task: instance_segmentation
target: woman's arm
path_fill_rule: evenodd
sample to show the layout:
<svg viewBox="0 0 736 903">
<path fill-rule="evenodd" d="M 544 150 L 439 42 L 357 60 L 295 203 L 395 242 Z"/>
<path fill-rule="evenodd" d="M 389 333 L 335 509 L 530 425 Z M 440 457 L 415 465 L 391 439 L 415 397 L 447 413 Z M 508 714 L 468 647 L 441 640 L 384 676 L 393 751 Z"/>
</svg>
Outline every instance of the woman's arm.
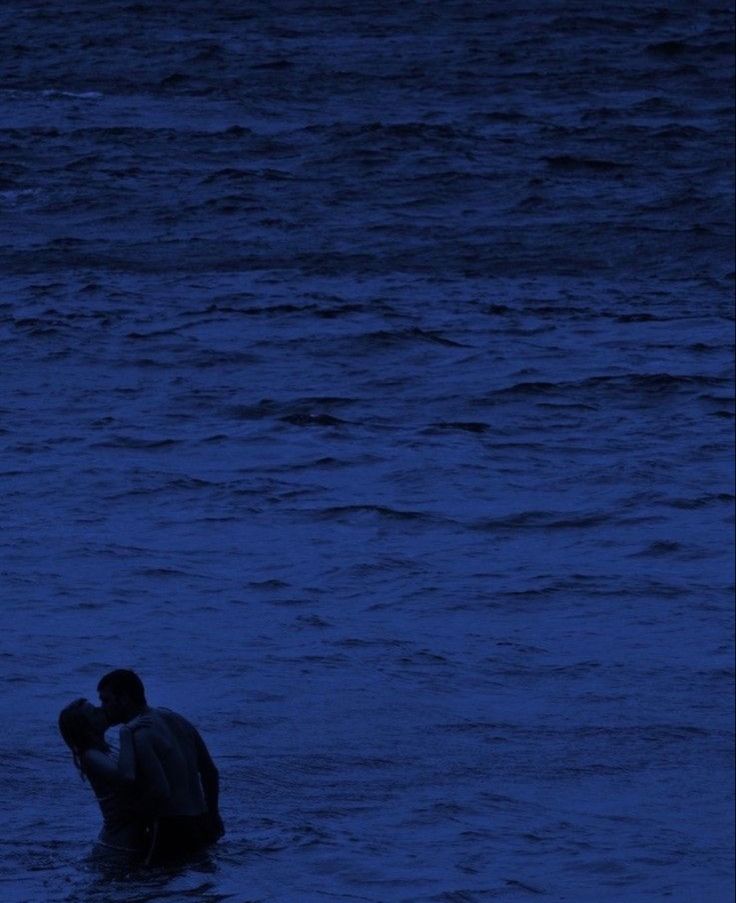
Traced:
<svg viewBox="0 0 736 903">
<path fill-rule="evenodd" d="M 94 749 L 88 749 L 81 755 L 81 761 L 84 772 L 92 778 L 96 778 L 124 786 L 130 786 L 133 782 L 133 778 L 119 771 L 118 766 L 112 758 L 100 750 Z"/>
<path fill-rule="evenodd" d="M 137 785 L 141 795 L 141 802 L 155 813 L 159 812 L 160 807 L 166 804 L 172 795 L 172 790 L 161 762 L 155 748 L 155 735 L 149 730 L 135 730 L 134 749 L 136 775 L 138 779 Z"/>
<path fill-rule="evenodd" d="M 90 749 L 84 752 L 82 756 L 82 763 L 85 771 L 92 776 L 125 786 L 130 786 L 134 784 L 136 777 L 136 763 L 135 748 L 132 730 L 125 725 L 121 725 L 119 732 L 119 755 L 116 763 L 114 759 L 100 750 Z"/>
<path fill-rule="evenodd" d="M 117 770 L 120 780 L 126 784 L 131 784 L 135 781 L 136 773 L 135 750 L 132 731 L 127 726 L 123 725 L 120 729 L 119 734 L 120 749 L 117 766 Z"/>
<path fill-rule="evenodd" d="M 117 769 L 121 780 L 125 783 L 133 783 L 140 775 L 140 768 L 136 762 L 136 745 L 134 739 L 134 729 L 124 723 L 119 730 L 119 753 Z M 143 727 L 148 728 L 152 727 L 153 722 L 150 716 L 145 713 L 134 719 L 134 726 L 136 730 Z"/>
</svg>

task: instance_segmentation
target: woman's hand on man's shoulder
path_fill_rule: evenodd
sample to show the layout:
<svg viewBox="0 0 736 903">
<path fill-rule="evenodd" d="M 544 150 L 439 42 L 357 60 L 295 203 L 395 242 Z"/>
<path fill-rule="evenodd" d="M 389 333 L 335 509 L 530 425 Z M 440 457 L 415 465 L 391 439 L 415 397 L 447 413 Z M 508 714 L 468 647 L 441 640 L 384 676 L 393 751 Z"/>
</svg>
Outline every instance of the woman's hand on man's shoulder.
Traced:
<svg viewBox="0 0 736 903">
<path fill-rule="evenodd" d="M 121 734 L 124 730 L 128 730 L 132 732 L 145 728 L 154 728 L 154 719 L 150 713 L 144 712 L 125 724 L 121 726 Z"/>
</svg>

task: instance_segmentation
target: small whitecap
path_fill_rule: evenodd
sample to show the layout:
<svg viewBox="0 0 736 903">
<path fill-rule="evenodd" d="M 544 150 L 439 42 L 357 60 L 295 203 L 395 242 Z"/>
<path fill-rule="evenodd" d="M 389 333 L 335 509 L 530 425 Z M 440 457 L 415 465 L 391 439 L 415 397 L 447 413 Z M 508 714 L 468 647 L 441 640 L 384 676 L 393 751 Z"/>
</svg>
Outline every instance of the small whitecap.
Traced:
<svg viewBox="0 0 736 903">
<path fill-rule="evenodd" d="M 75 92 L 56 89 L 46 89 L 41 92 L 41 95 L 46 98 L 58 99 L 59 98 L 66 98 L 88 100 L 99 99 L 104 95 L 100 92 L 93 91 L 83 92 Z"/>
<path fill-rule="evenodd" d="M 9 205 L 13 205 L 25 200 L 29 199 L 37 195 L 38 191 L 37 189 L 15 189 L 11 190 L 0 191 L 0 203 Z"/>
</svg>

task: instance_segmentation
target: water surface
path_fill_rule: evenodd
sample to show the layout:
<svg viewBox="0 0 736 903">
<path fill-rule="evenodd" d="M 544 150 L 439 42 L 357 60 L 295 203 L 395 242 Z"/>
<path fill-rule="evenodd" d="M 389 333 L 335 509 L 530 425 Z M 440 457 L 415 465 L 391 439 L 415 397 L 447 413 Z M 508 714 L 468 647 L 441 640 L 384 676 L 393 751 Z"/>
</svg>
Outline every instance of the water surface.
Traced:
<svg viewBox="0 0 736 903">
<path fill-rule="evenodd" d="M 0 247 L 2 676 L 4 840 L 0 852 L 1 894 L 7 901 L 443 901 L 722 901 L 732 896 L 733 612 L 732 8 L 728 4 L 531 2 L 521 8 L 481 2 L 406 3 L 74 2 L 8 2 L 0 9 Z M 105 876 L 84 861 L 99 821 L 89 789 L 79 782 L 55 732 L 57 710 L 120 665 L 141 671 L 153 702 L 178 709 L 199 724 L 221 768 L 227 837 L 208 862 L 173 875 Z"/>
</svg>

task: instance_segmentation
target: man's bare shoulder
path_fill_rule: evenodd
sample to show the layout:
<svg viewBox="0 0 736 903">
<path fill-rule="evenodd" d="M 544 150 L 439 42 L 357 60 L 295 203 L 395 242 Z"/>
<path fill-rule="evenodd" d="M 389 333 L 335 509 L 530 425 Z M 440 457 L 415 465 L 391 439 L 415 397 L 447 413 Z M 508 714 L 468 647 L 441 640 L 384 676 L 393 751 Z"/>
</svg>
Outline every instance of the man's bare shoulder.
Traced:
<svg viewBox="0 0 736 903">
<path fill-rule="evenodd" d="M 185 738 L 189 739 L 197 736 L 197 732 L 193 725 L 185 718 L 172 710 L 161 708 L 152 708 L 128 722 L 126 726 L 132 734 L 134 742 L 168 742 L 181 742 Z"/>
<path fill-rule="evenodd" d="M 155 725 L 155 721 L 152 710 L 148 710 L 127 722 L 123 727 L 133 732 L 153 728 Z"/>
<path fill-rule="evenodd" d="M 180 732 L 196 733 L 196 729 L 193 724 L 184 717 L 178 713 L 166 708 L 158 708 L 155 711 L 164 721 L 168 726 Z"/>
<path fill-rule="evenodd" d="M 166 723 L 161 718 L 159 714 L 156 710 L 148 710 L 130 721 L 122 728 L 129 730 L 132 735 L 135 742 L 142 742 L 151 741 L 166 734 Z"/>
</svg>

